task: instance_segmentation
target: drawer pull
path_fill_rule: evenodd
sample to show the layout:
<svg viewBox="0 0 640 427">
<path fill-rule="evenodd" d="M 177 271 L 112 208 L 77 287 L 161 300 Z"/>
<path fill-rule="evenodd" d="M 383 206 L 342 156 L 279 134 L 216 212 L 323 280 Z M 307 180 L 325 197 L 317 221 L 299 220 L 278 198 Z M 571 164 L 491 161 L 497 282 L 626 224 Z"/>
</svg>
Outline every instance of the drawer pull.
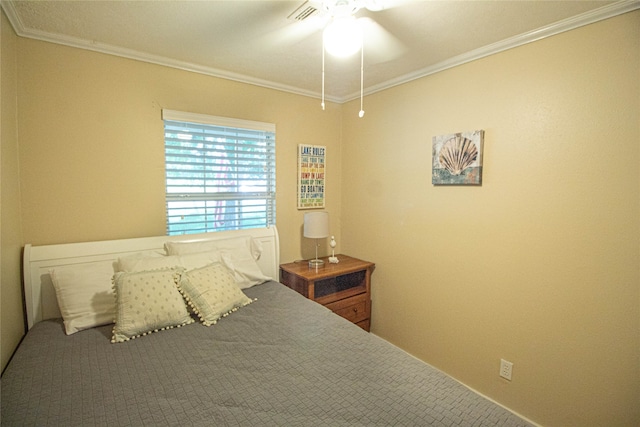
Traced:
<svg viewBox="0 0 640 427">
<path fill-rule="evenodd" d="M 354 313 L 357 313 L 358 311 L 357 307 L 354 307 L 353 309 Z"/>
</svg>

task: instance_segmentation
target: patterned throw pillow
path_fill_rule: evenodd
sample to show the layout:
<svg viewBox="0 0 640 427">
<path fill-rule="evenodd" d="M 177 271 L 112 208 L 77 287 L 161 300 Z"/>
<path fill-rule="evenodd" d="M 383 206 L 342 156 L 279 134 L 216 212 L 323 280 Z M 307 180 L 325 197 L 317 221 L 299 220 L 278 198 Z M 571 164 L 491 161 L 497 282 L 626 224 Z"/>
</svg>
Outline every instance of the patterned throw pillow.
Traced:
<svg viewBox="0 0 640 427">
<path fill-rule="evenodd" d="M 226 316 L 241 307 L 249 304 L 253 301 L 243 293 L 236 283 L 232 273 L 223 264 L 216 263 L 197 269 L 191 270 L 183 274 L 179 283 L 180 291 L 198 316 L 204 325 L 209 326 L 216 323 L 220 318 Z"/>
<path fill-rule="evenodd" d="M 113 279 L 116 296 L 116 317 L 113 332 L 112 342 L 123 342 L 148 333 L 193 323 L 194 321 L 190 316 L 184 301 L 176 286 L 179 280 L 182 269 L 162 269 L 138 272 L 120 272 L 115 274 Z"/>
</svg>

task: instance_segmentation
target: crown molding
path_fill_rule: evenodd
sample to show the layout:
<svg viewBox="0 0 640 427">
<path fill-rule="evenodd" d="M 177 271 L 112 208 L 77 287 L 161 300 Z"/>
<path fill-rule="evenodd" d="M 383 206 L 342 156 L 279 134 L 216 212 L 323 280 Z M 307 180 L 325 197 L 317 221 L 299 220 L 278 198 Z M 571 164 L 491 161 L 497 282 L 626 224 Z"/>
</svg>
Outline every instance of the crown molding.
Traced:
<svg viewBox="0 0 640 427">
<path fill-rule="evenodd" d="M 568 31 L 629 12 L 640 9 L 640 0 L 622 0 L 579 15 L 553 23 L 547 26 L 500 41 L 451 58 L 420 70 L 378 84 L 365 89 L 364 96 L 369 95 L 476 60 L 537 41 Z M 214 68 L 160 56 L 77 38 L 52 34 L 35 30 L 27 30 L 19 18 L 12 3 L 5 1 L 0 1 L 1 6 L 18 36 L 83 49 L 197 73 L 314 98 L 322 98 L 320 93 Z M 325 96 L 326 101 L 342 104 L 359 98 L 361 93 L 357 92 L 343 97 Z"/>
</svg>

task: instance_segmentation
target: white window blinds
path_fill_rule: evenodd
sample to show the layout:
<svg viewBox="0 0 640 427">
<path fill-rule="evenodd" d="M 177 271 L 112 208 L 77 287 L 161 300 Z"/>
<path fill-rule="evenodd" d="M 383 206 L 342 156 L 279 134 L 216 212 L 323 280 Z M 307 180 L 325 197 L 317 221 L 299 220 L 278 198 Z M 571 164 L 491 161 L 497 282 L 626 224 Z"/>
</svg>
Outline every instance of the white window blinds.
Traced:
<svg viewBox="0 0 640 427">
<path fill-rule="evenodd" d="M 275 125 L 273 124 L 167 110 L 163 110 L 165 137 L 167 231 L 169 235 L 262 227 L 275 225 Z"/>
</svg>

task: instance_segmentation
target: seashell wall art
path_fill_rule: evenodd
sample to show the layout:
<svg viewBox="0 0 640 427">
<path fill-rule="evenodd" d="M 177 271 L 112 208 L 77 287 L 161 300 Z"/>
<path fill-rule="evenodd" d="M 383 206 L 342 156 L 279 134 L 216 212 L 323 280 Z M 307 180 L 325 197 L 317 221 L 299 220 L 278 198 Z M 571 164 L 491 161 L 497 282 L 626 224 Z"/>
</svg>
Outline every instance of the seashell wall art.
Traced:
<svg viewBox="0 0 640 427">
<path fill-rule="evenodd" d="M 437 185 L 481 185 L 482 181 L 482 155 L 484 135 L 484 130 L 477 130 L 475 131 L 458 133 L 433 137 L 432 159 L 432 184 Z"/>
</svg>

